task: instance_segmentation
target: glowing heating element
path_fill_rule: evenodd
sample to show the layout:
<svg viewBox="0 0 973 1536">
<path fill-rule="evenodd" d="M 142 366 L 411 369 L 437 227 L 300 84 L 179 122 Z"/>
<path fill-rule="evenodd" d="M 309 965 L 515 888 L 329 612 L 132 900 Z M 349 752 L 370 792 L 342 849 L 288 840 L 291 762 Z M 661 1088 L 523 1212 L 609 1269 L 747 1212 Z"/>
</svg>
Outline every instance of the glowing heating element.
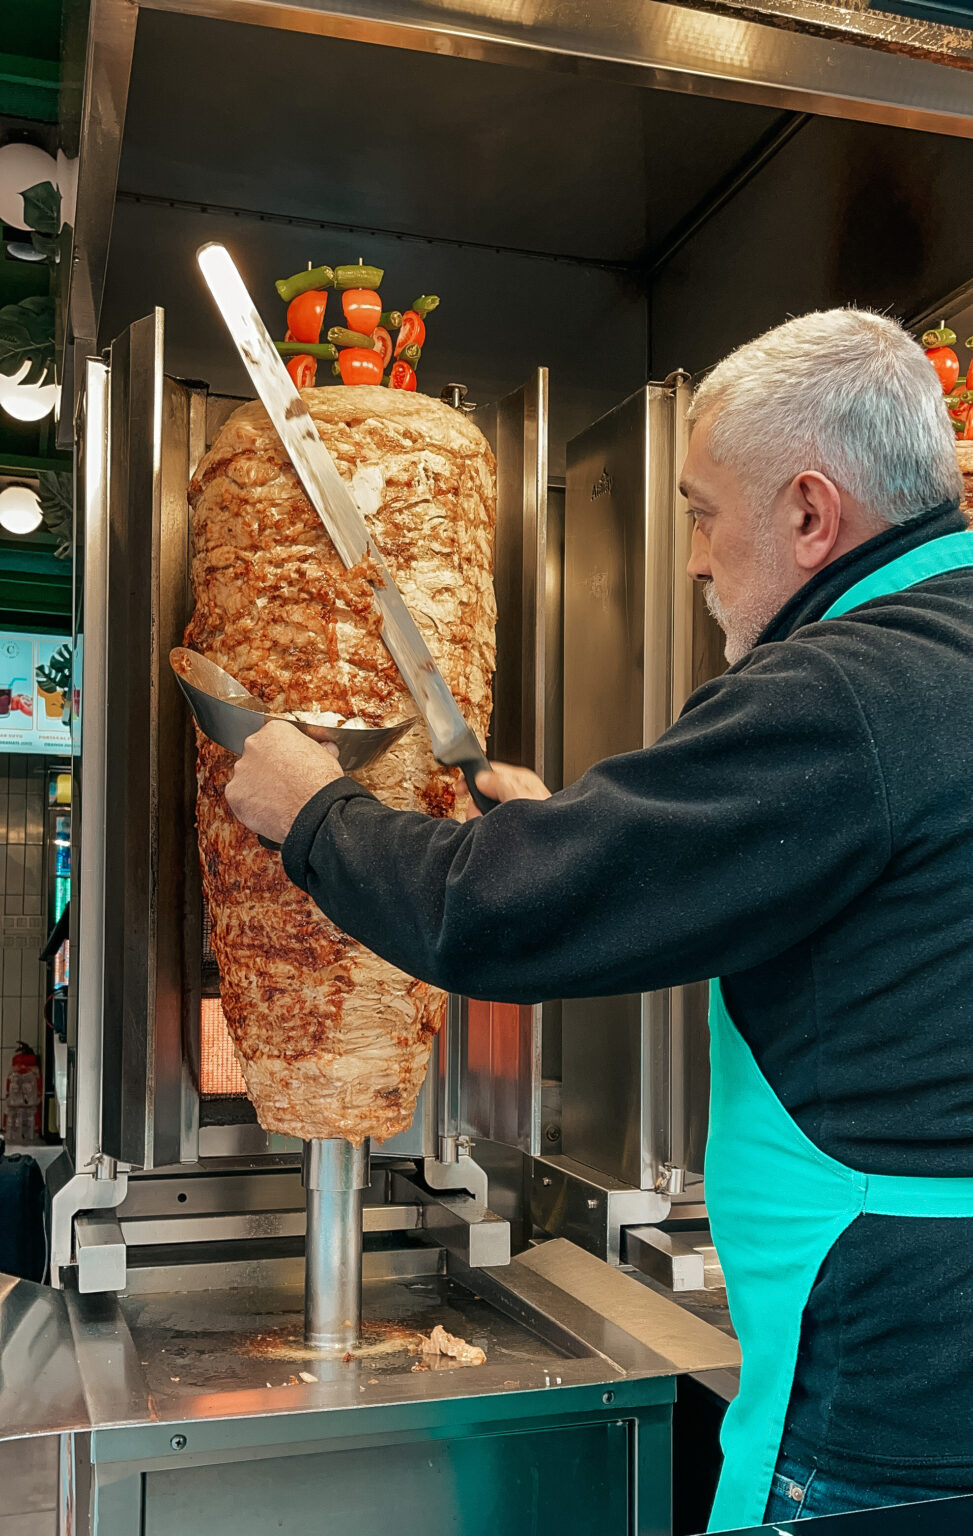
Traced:
<svg viewBox="0 0 973 1536">
<path fill-rule="evenodd" d="M 205 1096 L 222 1096 L 245 1094 L 246 1088 L 226 1022 L 220 1000 L 216 998 L 204 998 L 201 1004 L 200 1027 L 200 1092 Z"/>
</svg>

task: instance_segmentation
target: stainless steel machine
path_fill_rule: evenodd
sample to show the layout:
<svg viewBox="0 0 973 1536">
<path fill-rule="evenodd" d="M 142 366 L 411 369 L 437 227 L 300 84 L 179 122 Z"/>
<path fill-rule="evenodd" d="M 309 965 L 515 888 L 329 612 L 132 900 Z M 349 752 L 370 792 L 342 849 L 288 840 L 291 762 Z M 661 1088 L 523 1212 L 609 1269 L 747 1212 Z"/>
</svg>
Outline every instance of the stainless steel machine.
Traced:
<svg viewBox="0 0 973 1536">
<path fill-rule="evenodd" d="M 541 1155 L 553 1112 L 543 1074 L 544 1038 L 561 1029 L 548 1009 L 453 1000 L 412 1128 L 370 1153 L 339 1142 L 296 1143 L 260 1130 L 231 1053 L 201 898 L 194 828 L 194 739 L 189 715 L 167 661 L 189 615 L 187 485 L 196 462 L 235 402 L 167 372 L 164 314 L 156 310 L 113 341 L 105 357 L 88 360 L 79 408 L 77 623 L 85 638 L 76 816 L 74 1072 L 65 1108 L 70 1148 L 52 1174 L 51 1291 L 19 1292 L 16 1301 L 62 1358 L 43 1373 L 62 1402 L 78 1391 L 86 1419 L 64 1424 L 65 1487 L 89 1480 L 74 1517 L 78 1532 L 175 1531 L 191 1505 L 219 1528 L 218 1493 L 232 1463 L 234 1480 L 259 1442 L 265 1495 L 254 1489 L 250 1530 L 264 1531 L 274 1499 L 297 1532 L 314 1504 L 312 1465 L 343 1484 L 356 1476 L 358 1446 L 389 1430 L 404 1444 L 395 1472 L 471 1530 L 494 1528 L 496 1506 L 441 1492 L 444 1468 L 481 1486 L 493 1466 L 506 1483 L 537 1477 L 545 1531 L 572 1517 L 590 1525 L 606 1498 L 617 1530 L 637 1528 L 617 1478 L 640 1480 L 640 1530 L 665 1531 L 669 1506 L 669 1411 L 676 1374 L 733 1364 L 734 1341 L 617 1270 L 629 1228 L 663 1220 L 671 1204 L 665 1178 L 606 1169 L 564 1122 L 565 1154 Z M 498 457 L 497 587 L 501 610 L 494 751 L 542 768 L 560 722 L 546 706 L 548 661 L 560 673 L 561 523 L 566 524 L 569 573 L 574 483 L 548 540 L 547 373 L 542 369 L 520 389 L 475 412 Z M 660 550 L 676 547 L 672 473 L 685 381 L 652 390 L 663 416 L 665 477 L 646 459 Z M 484 1347 L 488 1363 L 466 1371 L 434 1369 L 417 1348 L 436 1322 Z M 591 1459 L 610 1424 L 620 1431 L 611 1486 L 557 1487 L 564 1456 Z M 483 1444 L 429 1462 L 427 1439 L 456 1436 Z M 391 1508 L 393 1474 L 369 1472 L 376 1509 Z M 529 1498 L 508 1529 L 534 1529 Z M 29 1419 L 50 1423 L 57 1410 L 31 1401 Z M 568 655 L 563 676 L 567 697 L 578 683 Z M 549 1462 L 536 1434 L 551 1436 Z"/>
<path fill-rule="evenodd" d="M 443 292 L 441 376 L 421 384 L 474 412 L 498 458 L 498 662 L 491 753 L 532 766 L 556 789 L 603 755 L 651 743 L 720 661 L 720 645 L 684 572 L 689 528 L 674 487 L 685 435 L 686 375 L 786 309 L 849 298 L 885 304 L 867 229 L 855 234 L 856 166 L 878 174 L 877 137 L 896 124 L 896 175 L 921 188 L 925 224 L 953 220 L 956 173 L 971 125 L 963 39 L 861 20 L 869 60 L 799 0 L 748 7 L 745 17 L 658 3 L 591 7 L 251 0 L 87 0 L 66 6 L 62 141 L 67 252 L 61 266 L 62 442 L 77 445 L 77 627 L 84 636 L 83 737 L 76 793 L 67 1151 L 51 1177 L 51 1287 L 0 1279 L 0 1438 L 56 1434 L 61 1458 L 59 1536 L 174 1536 L 178 1532 L 453 1532 L 467 1536 L 585 1531 L 670 1536 L 672 1401 L 680 1374 L 734 1369 L 734 1340 L 695 1314 L 720 1297 L 701 1184 L 708 1086 L 700 989 L 533 1008 L 453 998 L 411 1130 L 357 1158 L 266 1135 L 255 1121 L 230 1049 L 198 881 L 191 725 L 166 661 L 188 617 L 187 480 L 245 385 L 199 287 L 192 253 L 207 238 L 237 252 L 255 294 L 320 250 L 347 261 L 366 251 L 411 290 Z M 466 1369 L 410 1352 L 437 1321 L 485 1349 L 486 1364 Z M 794 226 L 793 188 L 808 202 L 799 251 L 780 261 L 773 210 L 779 202 Z M 354 1322 L 361 1288 L 361 1344 L 335 1352 L 335 1323 Z M 928 269 L 929 299 L 960 281 Z M 938 133 L 936 166 L 909 145 Z"/>
</svg>

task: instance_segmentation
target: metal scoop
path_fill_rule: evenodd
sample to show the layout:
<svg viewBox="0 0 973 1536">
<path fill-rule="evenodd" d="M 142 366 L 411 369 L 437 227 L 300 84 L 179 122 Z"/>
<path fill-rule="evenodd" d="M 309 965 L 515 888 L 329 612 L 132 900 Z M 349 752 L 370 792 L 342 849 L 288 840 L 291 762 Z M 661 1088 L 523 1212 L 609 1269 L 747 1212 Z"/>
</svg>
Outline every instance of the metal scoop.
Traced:
<svg viewBox="0 0 973 1536">
<path fill-rule="evenodd" d="M 320 715 L 310 711 L 276 711 L 255 697 L 226 671 L 200 654 L 183 647 L 176 647 L 169 654 L 170 663 L 199 728 L 208 738 L 237 755 L 243 752 L 245 741 L 271 719 L 292 723 L 305 733 L 334 744 L 338 751 L 338 761 L 346 772 L 360 770 L 372 763 L 417 722 L 415 716 L 388 727 L 340 726 L 322 724 Z"/>
</svg>

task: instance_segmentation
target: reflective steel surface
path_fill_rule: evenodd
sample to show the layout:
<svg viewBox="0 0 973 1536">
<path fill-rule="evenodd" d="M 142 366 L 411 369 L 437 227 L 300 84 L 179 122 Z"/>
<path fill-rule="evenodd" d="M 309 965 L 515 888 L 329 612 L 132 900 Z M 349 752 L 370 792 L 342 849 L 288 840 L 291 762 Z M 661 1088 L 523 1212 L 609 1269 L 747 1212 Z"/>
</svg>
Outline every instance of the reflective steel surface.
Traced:
<svg viewBox="0 0 973 1536">
<path fill-rule="evenodd" d="M 225 1288 L 226 1268 L 211 1265 L 212 1290 L 183 1290 L 173 1270 L 174 1290 L 121 1296 L 62 1293 L 0 1276 L 0 1438 L 78 1429 L 165 1424 L 425 1402 L 602 1382 L 609 1384 L 735 1364 L 736 1342 L 564 1241 L 540 1245 L 499 1268 L 475 1270 L 451 1258 L 448 1273 L 396 1274 L 395 1264 L 365 1264 L 362 1346 L 347 1359 L 316 1351 L 304 1342 L 302 1289 L 297 1266 L 291 1283 L 274 1282 L 256 1265 L 251 1283 Z M 486 1364 L 473 1368 L 417 1352 L 436 1323 L 486 1350 Z"/>
<path fill-rule="evenodd" d="M 88 1426 L 89 1417 L 64 1294 L 40 1285 L 0 1274 L 0 1439 L 41 1434 Z"/>
<path fill-rule="evenodd" d="M 331 0 L 286 7 L 269 0 L 194 0 L 193 9 L 205 15 L 390 43 L 403 47 L 429 47 L 466 57 L 504 59 L 516 48 L 528 55 L 519 62 L 555 69 L 566 56 L 600 72 L 644 71 L 645 83 L 668 89 L 704 90 L 741 99 L 796 104 L 800 109 L 889 121 L 968 136 L 969 102 L 961 77 L 936 82 L 947 64 L 973 60 L 972 34 L 888 16 L 869 17 L 864 8 L 833 5 L 824 0 L 757 0 L 745 8 L 741 0 L 703 9 L 623 0 L 597 8 L 582 0 L 418 0 L 403 5 L 391 0 Z M 187 9 L 187 0 L 148 0 L 148 8 L 172 12 Z M 837 41 L 869 45 L 874 55 L 865 65 L 853 49 L 836 47 Z M 806 32 L 793 26 L 800 19 Z"/>
<path fill-rule="evenodd" d="M 304 1144 L 303 1181 L 307 1202 L 305 1261 L 304 1339 L 307 1345 L 321 1349 L 347 1351 L 357 1344 L 361 1331 L 362 1299 L 362 1193 L 369 1183 L 367 1146 L 354 1147 L 344 1139 L 313 1139 Z"/>
</svg>

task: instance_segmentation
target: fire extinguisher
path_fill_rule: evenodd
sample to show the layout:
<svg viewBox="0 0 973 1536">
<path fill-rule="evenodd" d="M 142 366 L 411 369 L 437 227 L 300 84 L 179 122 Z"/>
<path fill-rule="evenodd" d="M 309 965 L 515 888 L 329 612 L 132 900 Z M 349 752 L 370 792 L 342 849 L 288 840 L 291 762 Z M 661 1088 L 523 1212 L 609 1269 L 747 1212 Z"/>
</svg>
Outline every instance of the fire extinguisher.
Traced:
<svg viewBox="0 0 973 1536">
<path fill-rule="evenodd" d="M 3 1136 L 7 1145 L 31 1145 L 40 1138 L 43 1089 L 40 1062 L 35 1052 L 23 1042 L 18 1042 L 5 1088 L 3 1123 Z"/>
</svg>

